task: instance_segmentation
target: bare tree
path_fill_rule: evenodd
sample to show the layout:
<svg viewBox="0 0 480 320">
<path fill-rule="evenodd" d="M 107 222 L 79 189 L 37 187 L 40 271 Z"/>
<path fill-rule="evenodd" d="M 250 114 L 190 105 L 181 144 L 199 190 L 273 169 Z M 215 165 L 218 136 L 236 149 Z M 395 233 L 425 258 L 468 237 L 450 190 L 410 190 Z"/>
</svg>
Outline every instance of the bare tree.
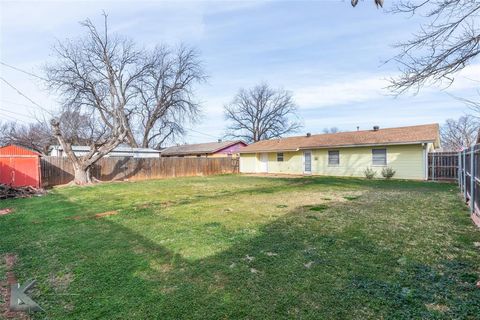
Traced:
<svg viewBox="0 0 480 320">
<path fill-rule="evenodd" d="M 231 123 L 228 127 L 226 136 L 234 138 L 239 138 L 249 142 L 256 142 L 262 140 L 281 137 L 289 133 L 297 132 L 301 127 L 301 124 L 294 119 L 297 118 L 297 107 L 293 101 L 292 95 L 290 92 L 280 89 L 275 90 L 271 88 L 266 84 L 261 84 L 249 89 L 241 89 L 230 104 L 224 106 L 225 118 Z"/>
<path fill-rule="evenodd" d="M 49 126 L 43 123 L 22 124 L 15 122 L 5 122 L 0 124 L 0 140 L 2 145 L 13 144 L 29 148 L 34 150 L 42 154 L 46 155 L 50 146 L 56 142 L 52 135 Z"/>
<path fill-rule="evenodd" d="M 394 59 L 400 66 L 401 76 L 391 79 L 390 89 L 398 94 L 413 88 L 418 91 L 422 86 L 430 84 L 451 84 L 454 80 L 455 73 L 464 68 L 476 58 L 480 51 L 480 31 L 478 25 L 480 9 L 480 2 L 473 0 L 426 0 L 418 2 L 401 0 L 397 2 L 392 12 L 422 15 L 427 20 L 411 40 L 397 45 L 401 52 Z"/>
<path fill-rule="evenodd" d="M 99 32 L 92 22 L 88 19 L 80 24 L 87 29 L 87 37 L 74 41 L 67 41 L 58 44 L 55 48 L 57 62 L 46 67 L 47 82 L 50 88 L 58 93 L 63 99 L 63 105 L 67 108 L 86 116 L 90 116 L 91 120 L 102 119 L 104 127 L 103 133 L 94 137 L 87 155 L 83 156 L 78 156 L 72 151 L 71 144 L 65 137 L 64 132 L 69 129 L 62 125 L 59 119 L 52 119 L 51 123 L 54 135 L 58 140 L 68 158 L 72 161 L 74 169 L 74 182 L 78 184 L 85 184 L 93 181 L 90 172 L 91 167 L 100 159 L 116 147 L 126 139 L 128 132 L 128 116 L 129 112 L 126 107 L 129 100 L 134 92 L 134 84 L 145 70 L 137 67 L 137 62 L 143 59 L 142 53 L 134 49 L 133 44 L 126 39 L 108 36 L 107 19 L 105 15 L 104 33 Z"/>
<path fill-rule="evenodd" d="M 47 85 L 62 97 L 63 108 L 89 119 L 90 150 L 86 156 L 78 156 L 72 151 L 71 144 L 66 137 L 71 124 L 61 119 L 53 119 L 51 123 L 54 135 L 73 164 L 75 173 L 75 183 L 82 184 L 93 182 L 90 172 L 93 165 L 121 143 L 125 142 L 135 147 L 141 145 L 146 147 L 175 135 L 183 134 L 183 122 L 194 117 L 199 113 L 199 105 L 193 101 L 192 85 L 205 78 L 195 50 L 181 47 L 174 53 L 164 48 L 157 48 L 150 51 L 137 47 L 131 39 L 109 34 L 106 14 L 104 14 L 104 25 L 100 30 L 88 19 L 80 24 L 87 29 L 86 36 L 78 40 L 61 42 L 55 47 L 57 61 L 46 67 Z"/>
<path fill-rule="evenodd" d="M 477 134 L 479 127 L 479 122 L 475 117 L 468 115 L 460 117 L 458 120 L 448 119 L 445 124 L 441 126 L 441 137 L 443 149 L 450 151 L 460 151 L 467 147 L 475 144 L 477 138 Z"/>
<path fill-rule="evenodd" d="M 477 125 L 478 129 L 478 131 L 476 135 L 476 143 L 480 145 L 480 102 L 474 100 L 462 98 L 458 98 L 458 99 L 466 104 L 474 113 L 472 114 L 473 120 Z M 480 90 L 479 93 L 480 95 Z"/>
<path fill-rule="evenodd" d="M 383 7 L 384 0 L 374 0 L 374 2 L 378 9 L 378 7 Z M 360 1 L 356 0 L 351 0 L 351 4 L 354 8 L 358 3 Z"/>
<path fill-rule="evenodd" d="M 168 140 L 172 141 L 186 133 L 183 124 L 187 121 L 194 121 L 199 114 L 200 108 L 199 104 L 195 101 L 193 89 L 194 85 L 206 79 L 198 54 L 194 49 L 181 46 L 175 50 L 162 46 L 155 49 L 149 58 L 150 69 L 147 75 L 141 79 L 138 89 L 139 93 L 138 107 L 134 111 L 134 115 L 129 122 L 131 130 L 136 128 L 139 133 L 139 139 L 130 141 L 131 146 L 154 147 L 159 148 Z"/>
<path fill-rule="evenodd" d="M 38 119 L 33 123 L 23 124 L 16 122 L 5 122 L 0 124 L 0 140 L 2 144 L 14 144 L 26 147 L 34 150 L 44 155 L 47 155 L 51 146 L 58 143 L 52 133 L 51 127 L 48 122 L 42 119 Z M 88 144 L 90 135 L 88 131 L 89 123 L 86 118 L 74 112 L 63 112 L 57 116 L 68 130 L 64 133 L 64 137 L 70 142 L 74 144 Z"/>
<path fill-rule="evenodd" d="M 337 133 L 341 131 L 336 127 L 332 127 L 330 128 L 325 128 L 321 131 L 324 131 L 322 132 L 326 134 L 333 133 Z"/>
</svg>

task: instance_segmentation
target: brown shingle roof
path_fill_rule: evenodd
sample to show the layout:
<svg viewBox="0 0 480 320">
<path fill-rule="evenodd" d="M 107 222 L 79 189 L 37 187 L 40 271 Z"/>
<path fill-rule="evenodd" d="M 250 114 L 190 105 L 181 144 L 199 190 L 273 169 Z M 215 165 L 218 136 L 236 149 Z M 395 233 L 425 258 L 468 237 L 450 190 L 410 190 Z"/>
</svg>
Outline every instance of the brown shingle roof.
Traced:
<svg viewBox="0 0 480 320">
<path fill-rule="evenodd" d="M 321 148 L 342 147 L 351 146 L 374 145 L 407 144 L 426 142 L 433 142 L 437 147 L 439 142 L 439 124 L 422 125 L 381 129 L 377 131 L 371 130 L 367 130 L 327 134 L 311 135 L 310 137 L 304 136 L 291 137 L 285 138 L 260 141 L 241 149 L 240 153 L 268 152 L 269 151 L 291 151 L 300 149 Z"/>
<path fill-rule="evenodd" d="M 170 147 L 166 148 L 161 151 L 161 156 L 189 155 L 204 154 L 211 154 L 238 143 L 246 144 L 242 141 L 224 141 L 220 142 L 215 142 L 195 144 L 189 144 Z"/>
</svg>

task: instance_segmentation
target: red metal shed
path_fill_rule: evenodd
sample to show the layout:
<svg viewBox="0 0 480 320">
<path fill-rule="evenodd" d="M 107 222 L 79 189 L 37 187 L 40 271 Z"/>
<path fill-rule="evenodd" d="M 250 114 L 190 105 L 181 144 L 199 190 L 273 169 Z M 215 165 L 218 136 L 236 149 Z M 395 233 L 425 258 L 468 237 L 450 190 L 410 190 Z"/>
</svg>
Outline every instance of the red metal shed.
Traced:
<svg viewBox="0 0 480 320">
<path fill-rule="evenodd" d="M 30 186 L 38 188 L 41 186 L 40 161 L 40 154 L 29 149 L 14 145 L 11 145 L 0 148 L 0 183 L 10 185 L 15 187 L 24 186 Z"/>
</svg>

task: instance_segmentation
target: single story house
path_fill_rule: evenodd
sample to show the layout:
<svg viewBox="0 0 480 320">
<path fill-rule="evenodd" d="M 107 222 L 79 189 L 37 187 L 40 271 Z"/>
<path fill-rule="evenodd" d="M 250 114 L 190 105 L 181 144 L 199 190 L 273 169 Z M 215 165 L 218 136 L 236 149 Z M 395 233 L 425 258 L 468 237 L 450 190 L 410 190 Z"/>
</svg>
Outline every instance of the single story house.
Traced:
<svg viewBox="0 0 480 320">
<path fill-rule="evenodd" d="M 126 146 L 120 146 L 115 148 L 109 153 L 104 157 L 121 157 L 144 158 L 159 158 L 160 156 L 161 150 L 159 150 L 148 148 L 134 148 Z M 49 155 L 52 156 L 62 157 L 66 157 L 66 153 L 62 150 L 64 149 L 59 145 L 55 145 L 50 147 Z M 72 146 L 72 149 L 76 156 L 82 156 L 87 154 L 90 150 L 90 146 Z"/>
<path fill-rule="evenodd" d="M 195 144 L 188 144 L 169 147 L 162 150 L 161 155 L 163 157 L 232 157 L 237 156 L 239 151 L 247 145 L 244 141 L 224 141 L 218 140 L 220 141 L 214 142 Z"/>
<path fill-rule="evenodd" d="M 381 170 L 385 167 L 391 167 L 397 172 L 393 178 L 426 180 L 428 176 L 428 153 L 440 147 L 439 130 L 439 124 L 427 124 L 414 126 L 380 129 L 377 125 L 371 130 L 300 136 L 260 141 L 252 144 L 240 150 L 240 173 L 270 173 L 345 176 L 363 177 L 365 169 L 370 168 L 377 171 L 377 177 L 381 177 Z"/>
</svg>

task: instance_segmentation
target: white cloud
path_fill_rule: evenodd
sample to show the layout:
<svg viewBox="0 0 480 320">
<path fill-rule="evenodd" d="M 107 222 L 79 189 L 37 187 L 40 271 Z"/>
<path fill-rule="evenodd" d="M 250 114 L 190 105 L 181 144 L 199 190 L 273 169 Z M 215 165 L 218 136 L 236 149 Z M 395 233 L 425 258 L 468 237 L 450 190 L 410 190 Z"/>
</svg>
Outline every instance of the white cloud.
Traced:
<svg viewBox="0 0 480 320">
<path fill-rule="evenodd" d="M 328 82 L 323 82 L 317 85 L 306 86 L 295 90 L 294 91 L 296 101 L 302 109 L 307 109 L 363 102 L 384 99 L 390 95 L 386 88 L 389 84 L 388 79 L 396 74 L 377 73 L 379 74 L 359 74 L 347 76 L 343 75 Z M 460 91 L 479 87 L 480 83 L 480 64 L 474 64 L 466 67 L 455 75 L 455 80 L 449 87 L 444 88 L 443 92 L 454 94 Z M 418 96 L 425 96 L 431 94 L 438 94 L 442 86 L 423 87 Z"/>
<path fill-rule="evenodd" d="M 325 83 L 317 85 L 305 87 L 295 90 L 295 99 L 301 108 L 313 108 L 354 103 L 383 98 L 386 94 L 381 90 L 389 84 L 381 75 L 358 76 L 358 75 L 335 80 L 331 83 Z"/>
<path fill-rule="evenodd" d="M 467 66 L 462 70 L 455 75 L 455 79 L 451 86 L 446 90 L 449 92 L 457 91 L 467 89 L 476 88 L 480 87 L 480 64 L 473 64 Z"/>
</svg>

